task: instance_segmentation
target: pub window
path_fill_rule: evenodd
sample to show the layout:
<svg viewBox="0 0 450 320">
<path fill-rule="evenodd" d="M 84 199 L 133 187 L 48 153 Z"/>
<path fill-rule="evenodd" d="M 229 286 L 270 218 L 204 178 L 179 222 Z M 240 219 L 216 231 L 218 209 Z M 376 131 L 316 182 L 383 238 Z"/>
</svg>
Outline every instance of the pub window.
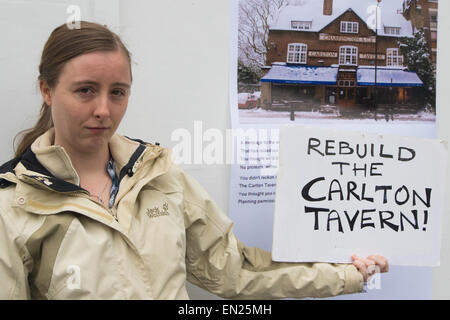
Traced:
<svg viewBox="0 0 450 320">
<path fill-rule="evenodd" d="M 435 31 L 431 31 L 431 40 L 437 41 L 437 32 Z"/>
<path fill-rule="evenodd" d="M 355 85 L 355 81 L 343 80 L 339 80 L 338 82 L 338 86 L 341 87 L 354 87 Z"/>
<path fill-rule="evenodd" d="M 303 30 L 310 30 L 312 25 L 312 22 L 310 21 L 291 21 L 291 27 L 292 29 Z"/>
<path fill-rule="evenodd" d="M 289 63 L 293 63 L 306 64 L 307 60 L 307 45 L 302 43 L 292 43 L 288 45 L 288 49 L 287 62 Z"/>
<path fill-rule="evenodd" d="M 400 31 L 402 29 L 399 27 L 389 27 L 385 26 L 384 29 L 384 33 L 387 34 L 396 35 L 400 35 Z"/>
<path fill-rule="evenodd" d="M 399 49 L 397 48 L 389 48 L 387 49 L 386 60 L 386 65 L 389 66 L 403 66 L 403 56 L 399 54 Z"/>
<path fill-rule="evenodd" d="M 359 23 L 357 22 L 345 21 L 341 21 L 341 27 L 340 29 L 341 33 L 358 33 L 359 31 Z"/>
<path fill-rule="evenodd" d="M 341 46 L 339 52 L 340 52 L 339 57 L 339 64 L 342 65 L 357 65 L 357 60 L 358 48 L 353 46 Z"/>
<path fill-rule="evenodd" d="M 430 18 L 430 27 L 432 30 L 436 30 L 437 29 L 438 21 L 438 15 L 437 11 L 434 10 L 430 8 L 429 10 Z"/>
</svg>

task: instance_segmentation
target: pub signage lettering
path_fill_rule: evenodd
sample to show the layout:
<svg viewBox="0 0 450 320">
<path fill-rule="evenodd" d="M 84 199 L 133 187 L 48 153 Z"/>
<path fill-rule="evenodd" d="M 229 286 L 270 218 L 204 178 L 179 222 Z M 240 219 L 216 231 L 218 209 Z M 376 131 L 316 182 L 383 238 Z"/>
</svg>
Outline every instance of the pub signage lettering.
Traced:
<svg viewBox="0 0 450 320">
<path fill-rule="evenodd" d="M 352 42 L 361 43 L 375 43 L 375 41 L 376 41 L 374 36 L 370 37 L 354 37 L 348 36 L 332 35 L 321 33 L 319 35 L 319 40 L 330 41 Z"/>
<path fill-rule="evenodd" d="M 336 58 L 338 57 L 338 53 L 337 52 L 333 52 L 317 51 L 309 51 L 308 53 L 309 57 L 317 57 L 332 58 Z"/>
<path fill-rule="evenodd" d="M 308 54 L 309 57 L 313 57 L 332 58 L 337 58 L 338 56 L 338 52 L 315 51 L 314 51 L 309 51 Z M 358 55 L 360 59 L 369 60 L 374 60 L 375 58 L 375 54 L 366 53 L 362 53 Z M 378 60 L 385 60 L 386 58 L 384 54 L 378 54 L 377 57 Z"/>
<path fill-rule="evenodd" d="M 360 59 L 370 60 L 374 60 L 375 58 L 375 54 L 365 54 L 362 53 L 359 55 Z M 385 55 L 383 54 L 378 54 L 377 56 L 377 60 L 385 60 Z"/>
</svg>

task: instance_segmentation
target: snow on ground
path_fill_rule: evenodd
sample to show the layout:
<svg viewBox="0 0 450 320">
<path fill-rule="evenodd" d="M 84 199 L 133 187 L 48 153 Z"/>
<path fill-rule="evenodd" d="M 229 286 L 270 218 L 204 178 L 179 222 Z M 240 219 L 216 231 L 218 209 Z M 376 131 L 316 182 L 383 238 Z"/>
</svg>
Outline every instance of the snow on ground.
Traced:
<svg viewBox="0 0 450 320">
<path fill-rule="evenodd" d="M 386 122 L 384 114 L 379 113 L 377 122 L 372 116 L 367 115 L 363 118 L 349 118 L 341 117 L 335 113 L 305 112 L 295 112 L 295 121 L 290 121 L 290 112 L 284 111 L 270 111 L 257 108 L 259 109 L 239 110 L 239 119 L 241 125 L 269 125 L 296 124 L 330 126 L 337 128 L 391 134 L 432 138 L 436 138 L 436 115 L 431 113 L 421 112 L 417 114 L 394 114 L 394 122 L 390 119 Z"/>
<path fill-rule="evenodd" d="M 295 116 L 295 121 L 290 121 L 290 111 L 272 111 L 259 108 L 255 109 L 239 110 L 240 122 L 244 124 L 251 123 L 275 123 L 308 122 L 312 120 L 317 121 L 323 120 L 336 122 L 347 121 L 355 121 L 369 123 L 375 123 L 381 121 L 385 121 L 384 114 L 380 113 L 377 115 L 378 121 L 374 120 L 373 116 L 366 115 L 361 118 L 354 118 L 342 117 L 335 113 L 307 112 L 302 112 L 298 111 L 294 112 Z M 431 113 L 421 112 L 416 114 L 394 114 L 394 121 L 389 120 L 394 124 L 401 122 L 436 122 L 436 116 Z"/>
</svg>

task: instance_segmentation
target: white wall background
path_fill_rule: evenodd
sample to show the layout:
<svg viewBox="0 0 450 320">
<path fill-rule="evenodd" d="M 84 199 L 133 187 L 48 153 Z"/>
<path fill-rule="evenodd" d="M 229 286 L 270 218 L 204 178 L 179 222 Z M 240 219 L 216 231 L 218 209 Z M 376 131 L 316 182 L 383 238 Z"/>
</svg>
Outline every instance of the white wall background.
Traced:
<svg viewBox="0 0 450 320">
<path fill-rule="evenodd" d="M 448 16 L 450 12 L 450 1 L 443 1 L 439 1 L 438 24 L 438 59 L 437 66 L 438 70 L 437 75 L 437 96 L 438 136 L 439 138 L 450 142 L 450 128 L 449 124 L 450 118 L 450 113 L 448 93 L 450 88 L 449 84 L 450 68 L 450 62 L 448 58 L 450 53 L 450 38 L 446 32 L 450 29 L 450 20 Z M 450 182 L 450 162 L 446 173 L 447 179 L 447 185 L 445 210 L 443 215 L 442 234 L 441 259 L 441 266 L 433 269 L 433 299 L 450 299 L 450 292 L 449 288 L 450 282 Z"/>
<path fill-rule="evenodd" d="M 16 133 L 33 125 L 36 120 L 41 101 L 37 85 L 38 67 L 41 51 L 48 36 L 53 28 L 66 21 L 69 15 L 66 10 L 69 5 L 79 5 L 81 9 L 81 18 L 107 24 L 110 28 L 119 33 L 133 55 L 133 72 L 134 80 L 128 112 L 118 131 L 124 134 L 170 147 L 176 143 L 171 140 L 171 133 L 178 128 L 184 128 L 193 133 L 194 121 L 201 120 L 203 129 L 216 128 L 222 132 L 231 127 L 228 96 L 229 84 L 229 2 L 224 0 L 135 0 L 129 1 L 111 0 L 0 0 L 0 106 L 1 110 L 0 125 L 0 163 L 12 158 L 12 142 Z M 202 166 L 191 165 L 184 168 L 202 183 L 224 211 L 228 213 L 230 167 L 225 165 Z M 450 117 L 445 91 L 449 89 L 446 76 L 450 73 L 450 62 L 445 58 L 450 52 L 450 41 L 442 31 L 439 35 L 438 75 L 438 125 L 439 137 L 450 141 L 450 130 L 447 122 Z M 441 267 L 433 269 L 433 299 L 450 298 L 450 223 L 448 212 L 450 205 L 450 189 L 447 198 L 447 211 L 444 215 L 442 255 Z M 213 299 L 217 297 L 190 285 L 188 289 L 192 299 Z M 440 1 L 439 17 L 444 17 L 450 13 L 450 1 Z M 449 30 L 450 19 L 439 19 L 440 30 Z M 446 175 L 450 179 L 450 169 Z"/>
</svg>

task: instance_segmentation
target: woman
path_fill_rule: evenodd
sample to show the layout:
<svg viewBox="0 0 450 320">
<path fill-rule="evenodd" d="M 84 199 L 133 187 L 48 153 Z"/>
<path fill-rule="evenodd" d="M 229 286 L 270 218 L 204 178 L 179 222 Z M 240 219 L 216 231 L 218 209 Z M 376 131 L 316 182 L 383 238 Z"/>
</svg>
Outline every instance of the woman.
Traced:
<svg viewBox="0 0 450 320">
<path fill-rule="evenodd" d="M 39 84 L 43 99 L 40 118 L 35 127 L 25 133 L 17 149 L 15 158 L 0 168 L 0 299 L 187 299 L 186 280 L 223 297 L 240 298 L 322 297 L 361 291 L 371 270 L 388 271 L 388 263 L 382 256 L 372 256 L 365 259 L 353 256 L 353 264 L 300 263 L 272 263 L 270 254 L 255 248 L 248 248 L 236 239 L 232 232 L 232 222 L 219 209 L 200 185 L 171 162 L 170 151 L 158 146 L 114 134 L 126 110 L 132 81 L 130 54 L 117 35 L 97 23 L 81 22 L 81 29 L 69 29 L 64 24 L 53 31 L 44 48 L 39 69 Z"/>
</svg>

